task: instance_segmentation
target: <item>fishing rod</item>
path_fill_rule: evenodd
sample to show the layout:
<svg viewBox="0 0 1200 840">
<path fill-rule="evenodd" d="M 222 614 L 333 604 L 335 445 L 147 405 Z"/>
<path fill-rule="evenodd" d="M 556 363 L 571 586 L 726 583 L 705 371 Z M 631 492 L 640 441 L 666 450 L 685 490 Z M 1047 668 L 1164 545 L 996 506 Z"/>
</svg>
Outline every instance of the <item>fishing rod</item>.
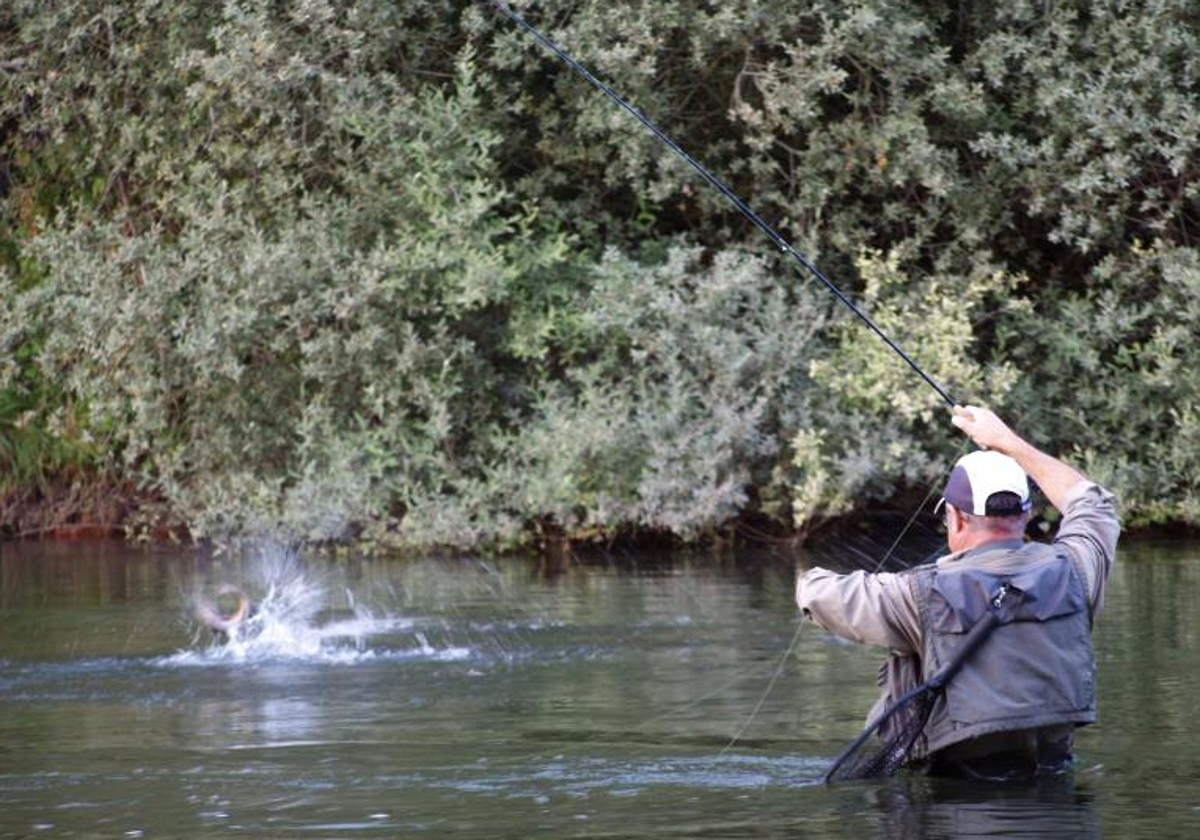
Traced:
<svg viewBox="0 0 1200 840">
<path fill-rule="evenodd" d="M 795 248 L 716 175 L 689 154 L 669 135 L 635 106 L 618 94 L 613 88 L 602 81 L 564 49 L 501 0 L 487 0 L 491 5 L 555 54 L 578 74 L 636 119 L 662 142 L 678 155 L 706 181 L 731 201 L 740 213 L 754 224 L 785 254 L 789 256 L 815 277 L 882 340 L 951 407 L 957 404 L 945 389 L 927 373 L 894 341 L 849 297 L 836 285 L 807 257 Z"/>
</svg>

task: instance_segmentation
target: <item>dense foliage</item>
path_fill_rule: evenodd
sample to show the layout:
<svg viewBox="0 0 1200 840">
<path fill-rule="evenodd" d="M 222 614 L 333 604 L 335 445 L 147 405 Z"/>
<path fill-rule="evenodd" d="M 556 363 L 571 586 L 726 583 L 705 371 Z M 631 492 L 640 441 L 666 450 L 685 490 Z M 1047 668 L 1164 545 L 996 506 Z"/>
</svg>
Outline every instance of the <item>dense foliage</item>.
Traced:
<svg viewBox="0 0 1200 840">
<path fill-rule="evenodd" d="M 650 530 L 695 538 L 750 512 L 798 527 L 936 480 L 959 447 L 939 398 L 814 283 L 772 254 L 760 234 L 647 133 L 482 2 L 125 2 L 13 0 L 0 14 L 0 491 L 74 472 L 132 481 L 200 536 L 269 527 L 309 540 L 360 535 L 395 546 L 461 545 Z M 1200 217 L 1200 12 L 1188 1 L 964 4 L 895 0 L 576 3 L 515 3 L 653 116 L 843 285 L 956 397 L 996 405 L 1036 441 L 1077 460 L 1121 495 L 1129 522 L 1200 521 L 1200 262 L 1194 242 Z"/>
</svg>

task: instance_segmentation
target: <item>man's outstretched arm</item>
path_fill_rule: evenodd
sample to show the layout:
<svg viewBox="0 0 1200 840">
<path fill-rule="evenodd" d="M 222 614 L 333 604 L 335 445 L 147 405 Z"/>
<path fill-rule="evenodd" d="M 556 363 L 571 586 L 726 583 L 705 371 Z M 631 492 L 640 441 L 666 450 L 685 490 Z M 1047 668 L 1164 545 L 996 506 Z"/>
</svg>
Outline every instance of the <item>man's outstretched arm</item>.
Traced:
<svg viewBox="0 0 1200 840">
<path fill-rule="evenodd" d="M 920 630 L 917 604 L 908 579 L 890 573 L 870 574 L 863 571 L 840 574 L 818 567 L 809 570 L 798 579 L 796 595 L 797 602 L 805 617 L 834 634 L 855 642 L 885 647 L 904 653 L 918 652 L 920 645 Z"/>
</svg>

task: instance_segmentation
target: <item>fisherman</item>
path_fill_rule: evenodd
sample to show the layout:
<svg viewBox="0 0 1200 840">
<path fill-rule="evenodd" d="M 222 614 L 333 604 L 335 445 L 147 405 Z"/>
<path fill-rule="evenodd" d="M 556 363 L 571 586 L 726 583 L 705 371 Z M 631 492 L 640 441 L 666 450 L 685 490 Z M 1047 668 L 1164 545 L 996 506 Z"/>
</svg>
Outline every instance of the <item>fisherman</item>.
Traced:
<svg viewBox="0 0 1200 840">
<path fill-rule="evenodd" d="M 939 672 L 967 632 L 989 607 L 989 594 L 1003 583 L 1020 595 L 1015 609 L 952 678 L 937 701 L 908 762 L 933 774 L 983 780 L 1026 780 L 1071 768 L 1074 728 L 1095 721 L 1095 661 L 1091 637 L 1091 624 L 1102 608 L 1108 575 L 1114 561 L 1119 525 L 1113 496 L 1070 466 L 1030 445 L 987 408 L 954 406 L 952 422 L 983 449 L 960 458 L 947 481 L 942 499 L 950 553 L 931 563 L 898 574 L 857 572 L 841 575 L 816 567 L 798 580 L 797 601 L 803 615 L 832 633 L 854 641 L 891 649 L 879 676 L 883 695 L 868 718 L 872 722 L 896 699 Z M 1051 545 L 1024 541 L 1030 507 L 1029 476 L 1064 517 Z"/>
</svg>

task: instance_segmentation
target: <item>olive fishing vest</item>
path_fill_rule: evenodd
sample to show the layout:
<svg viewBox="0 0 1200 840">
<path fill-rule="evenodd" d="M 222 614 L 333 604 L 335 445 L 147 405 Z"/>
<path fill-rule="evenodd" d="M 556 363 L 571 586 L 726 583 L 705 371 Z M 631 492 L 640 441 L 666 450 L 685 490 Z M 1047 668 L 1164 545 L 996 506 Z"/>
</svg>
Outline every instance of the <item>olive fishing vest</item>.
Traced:
<svg viewBox="0 0 1200 840">
<path fill-rule="evenodd" d="M 925 680 L 940 672 L 957 651 L 970 628 L 985 614 L 999 585 L 1007 584 L 1020 595 L 1014 609 L 1004 611 L 1001 622 L 979 649 L 969 656 L 936 703 L 924 733 L 921 753 L 928 754 L 964 740 L 986 734 L 1062 724 L 1084 725 L 1095 721 L 1095 661 L 1091 638 L 1091 612 L 1082 574 L 1069 554 L 1040 543 L 1010 544 L 984 547 L 957 559 L 912 570 L 923 634 L 920 679 Z"/>
</svg>

